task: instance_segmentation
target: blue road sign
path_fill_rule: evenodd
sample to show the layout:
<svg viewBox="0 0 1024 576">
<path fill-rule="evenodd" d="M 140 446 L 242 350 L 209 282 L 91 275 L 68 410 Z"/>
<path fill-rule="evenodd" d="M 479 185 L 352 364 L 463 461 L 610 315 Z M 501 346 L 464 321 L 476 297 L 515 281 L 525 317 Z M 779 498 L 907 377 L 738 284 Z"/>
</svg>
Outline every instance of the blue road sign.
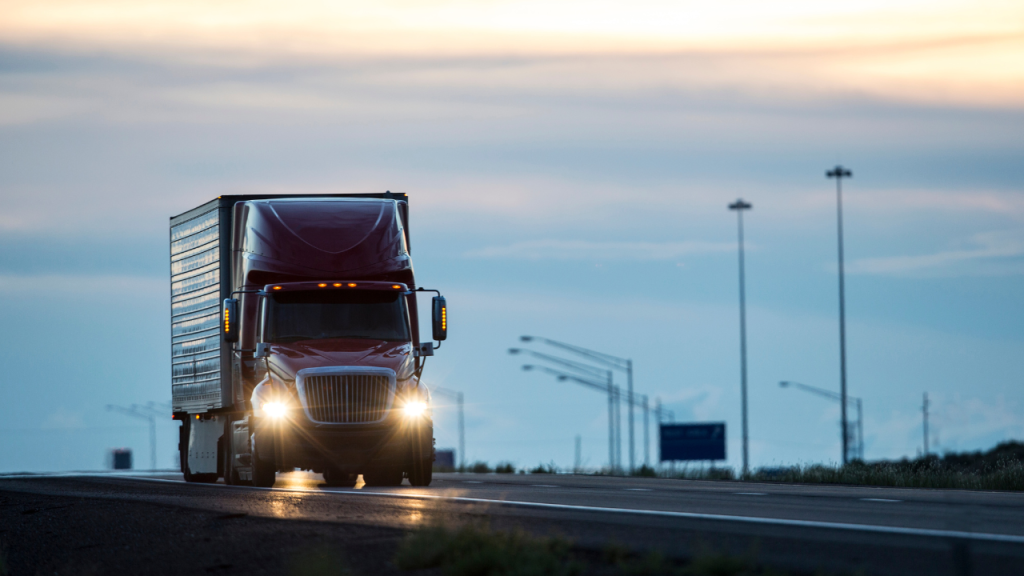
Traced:
<svg viewBox="0 0 1024 576">
<path fill-rule="evenodd" d="M 660 424 L 660 461 L 726 460 L 726 423 L 674 424 Z"/>
</svg>

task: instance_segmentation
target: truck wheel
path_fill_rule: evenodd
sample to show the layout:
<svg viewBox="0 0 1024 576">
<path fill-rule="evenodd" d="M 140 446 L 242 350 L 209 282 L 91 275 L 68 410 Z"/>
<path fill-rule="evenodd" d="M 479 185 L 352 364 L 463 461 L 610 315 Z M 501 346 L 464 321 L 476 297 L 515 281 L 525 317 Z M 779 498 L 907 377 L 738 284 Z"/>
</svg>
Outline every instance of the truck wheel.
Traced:
<svg viewBox="0 0 1024 576">
<path fill-rule="evenodd" d="M 273 487 L 276 481 L 276 463 L 263 461 L 256 449 L 255 442 L 252 442 L 252 484 L 257 487 L 264 487 L 268 488 Z"/>
<path fill-rule="evenodd" d="M 433 463 L 430 458 L 420 458 L 413 461 L 412 469 L 408 474 L 410 484 L 415 487 L 425 487 L 429 486 L 432 480 L 432 467 Z"/>
<path fill-rule="evenodd" d="M 427 420 L 413 430 L 410 445 L 410 459 L 411 463 L 408 470 L 408 477 L 411 485 L 415 487 L 428 487 L 432 480 L 433 455 L 433 423 Z"/>
<path fill-rule="evenodd" d="M 358 479 L 358 474 L 346 473 L 331 467 L 326 467 L 323 472 L 323 475 L 326 485 L 330 487 L 354 487 Z"/>
<path fill-rule="evenodd" d="M 364 473 L 363 478 L 367 486 L 376 487 L 380 487 L 397 486 L 401 485 L 403 477 L 403 471 L 399 468 L 376 468 Z"/>
</svg>

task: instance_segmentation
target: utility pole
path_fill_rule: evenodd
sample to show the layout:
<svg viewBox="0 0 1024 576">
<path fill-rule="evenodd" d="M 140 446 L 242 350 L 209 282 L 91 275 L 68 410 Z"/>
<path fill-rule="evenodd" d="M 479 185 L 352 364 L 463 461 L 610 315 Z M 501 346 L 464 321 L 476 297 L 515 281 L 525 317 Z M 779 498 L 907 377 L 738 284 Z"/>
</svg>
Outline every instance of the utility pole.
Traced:
<svg viewBox="0 0 1024 576">
<path fill-rule="evenodd" d="M 862 430 L 863 432 L 863 420 L 861 403 L 861 399 L 857 398 L 855 401 L 857 408 L 858 415 L 857 424 L 857 442 L 855 454 L 856 454 L 858 460 L 863 461 L 864 459 L 864 448 Z"/>
<path fill-rule="evenodd" d="M 927 391 L 923 396 L 922 412 L 923 416 L 923 438 L 924 454 L 926 457 L 929 453 L 929 437 L 928 420 L 929 412 L 928 414 L 929 403 Z"/>
<path fill-rule="evenodd" d="M 616 386 L 614 387 L 615 393 L 615 470 L 621 470 L 623 466 L 623 390 Z M 608 379 L 611 380 L 611 370 L 608 370 Z"/>
<path fill-rule="evenodd" d="M 738 223 L 739 253 L 740 319 L 741 383 L 742 429 L 743 466 L 742 473 L 745 477 L 749 472 L 748 435 L 747 373 L 746 352 L 745 292 L 744 247 L 743 220 L 742 216 L 744 210 L 752 209 L 752 205 L 739 198 L 737 201 L 729 205 L 728 209 L 737 211 Z"/>
<path fill-rule="evenodd" d="M 644 424 L 644 460 L 645 466 L 650 467 L 650 453 L 649 430 L 649 408 L 647 395 L 643 395 Z"/>
<path fill-rule="evenodd" d="M 634 426 L 634 413 L 633 406 L 634 402 L 633 389 L 633 368 L 631 359 L 626 359 L 627 369 L 628 405 L 628 431 L 630 471 L 635 470 Z"/>
<path fill-rule="evenodd" d="M 833 169 L 826 172 L 827 178 L 836 178 L 837 190 L 838 253 L 839 287 L 840 321 L 841 389 L 841 410 L 843 453 L 843 465 L 847 463 L 848 446 L 847 431 L 848 420 L 847 415 L 847 404 L 846 400 L 847 392 L 846 352 L 845 339 L 845 306 L 844 273 L 843 227 L 842 208 L 842 190 L 841 185 L 842 179 L 852 177 L 852 172 L 838 165 Z"/>
<path fill-rule="evenodd" d="M 462 392 L 447 389 L 440 387 L 436 387 L 433 391 L 446 396 L 455 399 L 457 404 L 458 418 L 459 450 L 459 469 L 464 472 L 466 460 L 465 455 L 465 438 L 464 415 L 464 397 Z"/>
<path fill-rule="evenodd" d="M 575 440 L 575 444 L 574 473 L 579 474 L 582 468 L 581 447 L 581 436 L 576 434 Z"/>
</svg>

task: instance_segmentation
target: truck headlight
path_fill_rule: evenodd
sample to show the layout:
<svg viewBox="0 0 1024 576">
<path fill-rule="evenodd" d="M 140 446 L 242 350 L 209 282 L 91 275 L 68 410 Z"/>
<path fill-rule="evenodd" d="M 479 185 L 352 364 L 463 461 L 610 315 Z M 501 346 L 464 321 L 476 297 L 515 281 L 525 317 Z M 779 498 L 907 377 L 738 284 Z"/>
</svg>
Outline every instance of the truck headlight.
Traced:
<svg viewBox="0 0 1024 576">
<path fill-rule="evenodd" d="M 427 407 L 426 403 L 421 401 L 408 401 L 403 408 L 404 413 L 407 418 L 415 418 L 425 414 Z"/>
<path fill-rule="evenodd" d="M 286 407 L 284 403 L 278 402 L 266 402 L 268 403 L 263 403 L 261 407 L 264 413 L 271 418 L 276 419 L 283 417 L 286 411 Z"/>
</svg>

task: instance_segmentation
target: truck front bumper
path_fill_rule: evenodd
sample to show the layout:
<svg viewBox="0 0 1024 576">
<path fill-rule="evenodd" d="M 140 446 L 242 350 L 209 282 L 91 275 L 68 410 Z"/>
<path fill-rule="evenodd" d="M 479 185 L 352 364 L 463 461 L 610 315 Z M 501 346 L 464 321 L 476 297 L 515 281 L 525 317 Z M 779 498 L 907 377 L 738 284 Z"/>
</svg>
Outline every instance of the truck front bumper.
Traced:
<svg viewBox="0 0 1024 576">
<path fill-rule="evenodd" d="M 411 419 L 403 418 L 397 410 L 392 410 L 383 422 L 372 424 L 314 424 L 302 416 L 276 419 L 262 418 L 256 422 L 253 431 L 253 440 L 261 457 L 268 460 L 272 458 L 279 469 L 299 468 L 322 472 L 327 466 L 344 473 L 362 473 L 371 468 L 406 469 L 415 458 L 428 456 L 422 451 L 432 449 L 432 438 L 424 442 L 422 436 L 425 430 L 431 429 L 429 419 L 425 417 Z"/>
</svg>

